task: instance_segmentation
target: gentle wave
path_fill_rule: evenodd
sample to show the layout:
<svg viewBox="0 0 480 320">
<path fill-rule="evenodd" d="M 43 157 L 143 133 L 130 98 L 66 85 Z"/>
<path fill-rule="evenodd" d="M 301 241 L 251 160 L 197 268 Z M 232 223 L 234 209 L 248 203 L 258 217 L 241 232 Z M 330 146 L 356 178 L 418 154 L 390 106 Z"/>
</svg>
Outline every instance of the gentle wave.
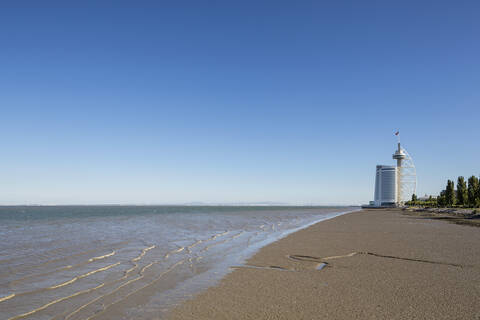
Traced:
<svg viewBox="0 0 480 320">
<path fill-rule="evenodd" d="M 79 291 L 71 295 L 57 299 L 46 304 L 40 307 L 26 313 L 10 318 L 8 320 L 14 320 L 26 317 L 30 315 L 43 310 L 55 304 L 69 299 L 85 293 L 91 292 L 98 289 L 103 287 L 108 284 L 112 284 L 119 281 L 123 280 L 127 278 L 130 272 L 138 267 L 137 263 L 133 268 L 127 270 L 122 278 L 111 281 L 108 283 L 103 283 L 95 287 L 88 289 Z M 95 270 L 85 274 L 81 275 L 61 284 L 47 288 L 45 289 L 55 289 L 72 283 L 79 279 L 86 277 L 95 273 L 107 270 L 116 266 L 120 264 L 118 261 L 117 263 Z M 27 292 L 19 294 L 13 294 L 12 298 L 16 296 L 34 293 L 35 292 L 41 291 L 44 289 L 39 289 L 31 292 Z M 153 264 L 151 264 L 141 269 L 140 274 L 141 274 L 149 267 Z M 151 247 L 142 250 L 142 254 L 143 253 L 151 249 L 153 248 Z M 111 256 L 111 254 L 107 255 Z"/>
<path fill-rule="evenodd" d="M 17 284 L 28 279 L 30 279 L 36 277 L 41 277 L 54 273 L 71 269 L 74 269 L 92 262 L 106 258 L 113 255 L 114 254 L 108 254 L 103 256 L 91 258 L 83 262 L 73 265 L 66 265 L 50 271 L 42 273 L 29 275 L 22 278 L 11 281 L 11 284 Z"/>
<path fill-rule="evenodd" d="M 77 292 L 69 296 L 60 298 L 60 299 L 55 300 L 44 305 L 29 312 L 22 314 L 10 318 L 7 320 L 14 320 L 24 318 L 28 316 L 43 310 L 54 304 L 61 302 L 79 295 L 87 293 L 100 288 L 104 286 L 105 284 L 103 283 L 93 288 L 88 289 L 80 291 Z"/>
<path fill-rule="evenodd" d="M 94 249 L 87 250 L 59 258 L 56 258 L 45 261 L 38 264 L 16 267 L 13 274 L 26 271 L 27 270 L 34 269 L 46 266 L 53 263 L 68 260 L 72 258 L 81 256 L 98 251 L 102 250 L 106 247 L 101 245 L 101 247 Z M 11 281 L 10 284 L 16 284 L 27 279 L 35 277 L 44 276 L 56 272 L 85 265 L 87 263 L 106 258 L 113 255 L 115 251 L 114 252 L 101 256 L 91 258 L 84 262 L 73 265 L 67 265 L 56 268 L 53 270 L 41 273 L 33 274 L 22 277 Z M 0 273 L 0 277 L 7 275 L 13 275 L 11 270 L 7 272 Z M 117 246 L 128 243 L 125 241 L 118 243 L 113 245 Z"/>
<path fill-rule="evenodd" d="M 2 297 L 0 297 L 0 302 L 2 302 L 10 299 L 16 296 L 16 294 L 12 294 Z"/>
<path fill-rule="evenodd" d="M 110 253 L 105 255 L 104 255 L 96 257 L 91 258 L 87 261 L 92 262 L 98 260 L 104 259 L 108 257 L 112 256 L 116 254 L 116 251 L 115 250 Z"/>
<path fill-rule="evenodd" d="M 121 264 L 118 262 L 113 264 L 112 264 L 102 268 L 97 269 L 82 275 L 77 276 L 70 280 L 60 284 L 53 286 L 52 286 L 47 289 L 56 289 L 70 284 L 80 279 L 87 277 L 96 273 L 108 270 Z"/>
<path fill-rule="evenodd" d="M 143 290 L 162 278 L 165 275 L 170 272 L 178 266 L 184 263 L 185 261 L 186 260 L 182 260 L 176 263 L 166 271 L 162 272 L 159 277 L 155 278 L 155 280 L 154 280 L 148 284 L 136 290 L 131 292 L 121 299 L 103 308 L 105 309 L 101 311 L 96 313 L 92 316 L 88 317 L 87 320 L 90 320 L 98 316 L 103 313 L 109 308 L 114 305 L 124 300 L 133 294 L 138 292 L 141 290 Z"/>
<path fill-rule="evenodd" d="M 139 260 L 150 250 L 154 249 L 157 246 L 153 245 L 151 246 L 146 248 L 142 250 L 141 254 L 137 257 L 131 260 L 133 261 L 134 261 L 134 262 Z"/>
</svg>

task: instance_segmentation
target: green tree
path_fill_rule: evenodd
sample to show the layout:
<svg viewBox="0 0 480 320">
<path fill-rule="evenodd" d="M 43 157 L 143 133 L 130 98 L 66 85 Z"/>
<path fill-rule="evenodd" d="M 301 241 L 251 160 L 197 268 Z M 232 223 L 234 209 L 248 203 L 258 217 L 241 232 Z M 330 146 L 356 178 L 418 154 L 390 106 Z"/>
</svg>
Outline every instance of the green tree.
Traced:
<svg viewBox="0 0 480 320">
<path fill-rule="evenodd" d="M 452 180 L 448 180 L 445 194 L 446 200 L 446 204 L 448 207 L 452 207 L 455 203 L 455 196 L 454 183 Z"/>
<path fill-rule="evenodd" d="M 477 205 L 477 199 L 480 199 L 479 193 L 480 193 L 479 179 L 475 176 L 471 176 L 468 180 L 468 187 L 467 191 L 468 199 L 468 205 L 471 207 L 476 207 Z"/>
<path fill-rule="evenodd" d="M 480 182 L 478 181 L 480 181 L 477 177 L 476 181 L 477 180 L 476 194 L 475 199 L 475 207 L 480 207 Z"/>
<path fill-rule="evenodd" d="M 445 207 L 446 205 L 446 190 L 442 190 L 440 193 L 440 194 L 437 198 L 437 205 L 440 207 Z"/>
<path fill-rule="evenodd" d="M 457 193 L 456 191 L 457 204 L 461 206 L 465 206 L 468 205 L 468 197 L 467 186 L 465 180 L 463 176 L 459 176 L 457 182 Z"/>
<path fill-rule="evenodd" d="M 411 202 L 412 201 L 414 204 L 418 199 L 417 197 L 416 194 L 412 194 Z"/>
</svg>

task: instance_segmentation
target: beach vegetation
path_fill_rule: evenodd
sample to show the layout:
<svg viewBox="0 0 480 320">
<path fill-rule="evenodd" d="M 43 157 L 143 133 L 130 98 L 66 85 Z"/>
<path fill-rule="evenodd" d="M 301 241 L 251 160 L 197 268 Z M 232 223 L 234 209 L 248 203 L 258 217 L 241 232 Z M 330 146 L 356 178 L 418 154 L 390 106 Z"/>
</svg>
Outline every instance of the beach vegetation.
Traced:
<svg viewBox="0 0 480 320">
<path fill-rule="evenodd" d="M 467 182 L 463 176 L 458 177 L 457 180 L 456 188 L 453 180 L 448 180 L 445 189 L 441 191 L 437 197 L 433 197 L 433 196 L 418 198 L 416 194 L 412 194 L 411 200 L 406 202 L 407 206 L 431 207 L 448 208 L 480 208 L 480 179 L 473 175 L 467 179 Z"/>
<path fill-rule="evenodd" d="M 445 207 L 447 203 L 446 200 L 446 191 L 444 190 L 442 190 L 437 198 L 437 206 L 441 207 Z"/>
<path fill-rule="evenodd" d="M 467 205 L 468 201 L 467 185 L 463 176 L 459 176 L 457 180 L 457 188 L 456 195 L 457 203 L 459 206 L 463 206 Z"/>
<path fill-rule="evenodd" d="M 468 205 L 471 207 L 477 207 L 479 206 L 480 196 L 480 191 L 479 180 L 476 176 L 472 175 L 468 180 L 467 194 L 468 200 Z"/>
<path fill-rule="evenodd" d="M 430 207 L 436 207 L 438 206 L 437 202 L 437 198 L 433 197 L 430 195 L 428 198 L 426 197 L 420 199 L 416 196 L 418 195 L 413 194 L 412 197 L 412 199 L 410 201 L 406 202 L 406 205 L 411 206 Z"/>
<path fill-rule="evenodd" d="M 454 183 L 452 180 L 448 180 L 445 192 L 445 197 L 446 205 L 450 207 L 452 207 L 456 202 L 456 198 L 455 194 Z"/>
</svg>

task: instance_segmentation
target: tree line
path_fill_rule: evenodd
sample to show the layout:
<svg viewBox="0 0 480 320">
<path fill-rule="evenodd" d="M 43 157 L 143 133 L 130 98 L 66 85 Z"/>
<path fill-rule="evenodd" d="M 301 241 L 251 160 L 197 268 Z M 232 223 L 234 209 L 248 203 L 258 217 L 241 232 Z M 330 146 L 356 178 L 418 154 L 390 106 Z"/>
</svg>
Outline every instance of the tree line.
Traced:
<svg viewBox="0 0 480 320">
<path fill-rule="evenodd" d="M 463 176 L 458 177 L 456 188 L 453 180 L 448 180 L 447 183 L 446 188 L 440 192 L 439 196 L 435 198 L 431 197 L 428 199 L 420 202 L 415 194 L 412 195 L 412 199 L 405 204 L 410 205 L 419 205 L 445 207 L 453 207 L 480 208 L 480 185 L 479 178 L 472 175 L 466 182 Z"/>
</svg>

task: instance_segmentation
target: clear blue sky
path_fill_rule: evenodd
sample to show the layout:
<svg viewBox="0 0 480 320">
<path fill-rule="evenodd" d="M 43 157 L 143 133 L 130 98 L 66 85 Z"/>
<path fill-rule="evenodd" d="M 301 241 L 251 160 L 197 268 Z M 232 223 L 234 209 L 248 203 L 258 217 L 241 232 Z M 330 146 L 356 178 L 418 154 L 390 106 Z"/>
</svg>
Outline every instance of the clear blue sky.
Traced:
<svg viewBox="0 0 480 320">
<path fill-rule="evenodd" d="M 245 202 L 268 201 L 293 203 L 342 204 L 364 203 L 372 199 L 375 164 L 391 164 L 396 141 L 393 132 L 400 127 L 403 144 L 416 161 L 419 182 L 418 193 L 439 193 L 447 178 L 480 173 L 480 1 L 470 1 L 83 1 L 73 8 L 64 1 L 21 1 L 22 7 L 10 7 L 3 2 L 0 9 L 0 106 L 1 110 L 0 203 L 178 203 L 194 201 L 215 202 Z"/>
</svg>

